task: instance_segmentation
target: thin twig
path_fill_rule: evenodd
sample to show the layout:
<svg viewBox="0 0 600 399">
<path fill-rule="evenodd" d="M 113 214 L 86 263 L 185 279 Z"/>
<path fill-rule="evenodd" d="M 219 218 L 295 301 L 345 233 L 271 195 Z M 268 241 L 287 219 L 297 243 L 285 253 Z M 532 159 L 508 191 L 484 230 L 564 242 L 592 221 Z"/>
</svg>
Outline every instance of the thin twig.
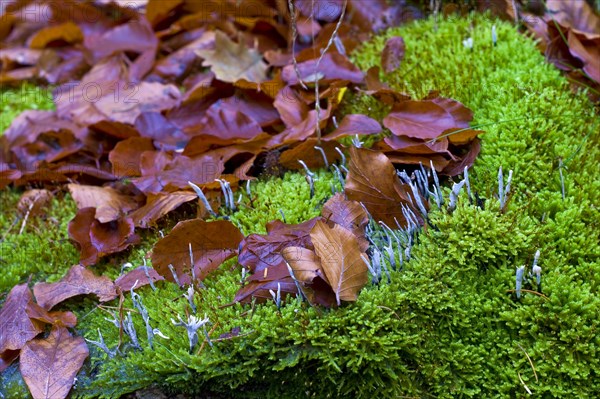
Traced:
<svg viewBox="0 0 600 399">
<path fill-rule="evenodd" d="M 522 351 L 523 351 L 527 358 L 531 366 L 534 373 L 535 379 L 536 377 L 536 383 L 539 382 L 537 374 L 533 363 L 532 360 L 528 354 L 524 349 L 518 342 L 517 345 Z"/>
<path fill-rule="evenodd" d="M 549 301 L 550 299 L 546 296 L 536 291 L 526 289 L 522 289 L 519 291 L 524 292 L 526 292 L 534 294 L 539 296 Z M 512 290 L 506 290 L 506 292 L 514 292 L 518 291 L 516 290 L 510 289 Z"/>
<path fill-rule="evenodd" d="M 316 63 L 314 72 L 313 76 L 315 77 L 315 109 L 317 114 L 316 129 L 319 146 L 321 142 L 320 113 L 321 109 L 320 106 L 319 79 L 318 72 L 320 64 L 325 55 L 333 43 L 336 36 L 340 28 L 344 18 L 347 6 L 348 0 L 344 0 L 342 10 L 339 19 L 333 32 L 325 48 L 321 52 L 320 56 Z M 314 7 L 313 10 L 314 13 Z"/>
<path fill-rule="evenodd" d="M 295 9 L 293 4 L 293 0 L 288 0 L 288 5 L 290 14 L 292 33 L 292 58 L 293 62 L 294 70 L 297 76 L 297 78 L 301 86 L 304 90 L 308 89 L 306 85 L 303 81 L 301 77 L 296 56 L 295 51 L 297 36 L 297 27 L 296 14 Z"/>
</svg>

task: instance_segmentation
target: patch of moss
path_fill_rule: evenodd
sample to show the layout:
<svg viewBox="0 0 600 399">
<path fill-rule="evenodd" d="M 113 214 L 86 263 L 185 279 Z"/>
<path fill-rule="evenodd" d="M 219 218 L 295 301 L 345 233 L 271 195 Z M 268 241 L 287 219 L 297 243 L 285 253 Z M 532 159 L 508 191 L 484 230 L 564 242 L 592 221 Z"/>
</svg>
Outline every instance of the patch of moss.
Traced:
<svg viewBox="0 0 600 399">
<path fill-rule="evenodd" d="M 67 229 L 68 223 L 74 216 L 77 210 L 74 201 L 67 195 L 56 197 L 50 202 L 48 214 L 42 217 L 33 217 L 28 219 L 22 233 L 18 235 L 24 219 L 19 217 L 16 206 L 22 192 L 13 189 L 8 191 L 3 191 L 0 197 L 0 203 L 2 207 L 0 214 L 0 231 L 4 237 L 0 244 L 0 266 L 3 270 L 0 274 L 0 292 L 9 291 L 14 285 L 26 282 L 30 277 L 32 282 L 41 281 L 55 281 L 61 278 L 72 265 L 78 263 L 79 255 L 74 246 L 69 242 Z"/>
<path fill-rule="evenodd" d="M 54 109 L 54 104 L 52 100 L 52 88 L 43 88 L 35 86 L 29 83 L 26 83 L 18 88 L 0 88 L 0 135 L 9 127 L 12 120 L 22 112 L 26 110 L 50 110 Z"/>
</svg>

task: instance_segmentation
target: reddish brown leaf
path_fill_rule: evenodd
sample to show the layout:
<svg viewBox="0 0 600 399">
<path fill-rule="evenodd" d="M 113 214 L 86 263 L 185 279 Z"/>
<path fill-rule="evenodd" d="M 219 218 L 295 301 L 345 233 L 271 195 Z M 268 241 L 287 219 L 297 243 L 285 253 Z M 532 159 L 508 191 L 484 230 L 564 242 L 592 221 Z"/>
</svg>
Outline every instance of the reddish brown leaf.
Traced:
<svg viewBox="0 0 600 399">
<path fill-rule="evenodd" d="M 365 228 L 369 221 L 367 213 L 364 209 L 358 202 L 345 199 L 343 194 L 337 193 L 327 201 L 323 206 L 321 213 L 323 218 L 331 227 L 333 222 L 351 231 L 357 237 L 362 253 L 368 249 L 369 243 L 365 236 Z"/>
<path fill-rule="evenodd" d="M 97 276 L 91 271 L 80 265 L 74 265 L 69 271 L 66 276 L 56 283 L 37 283 L 34 287 L 33 291 L 38 304 L 45 309 L 49 310 L 57 304 L 74 296 L 92 294 L 96 295 L 101 302 L 109 301 L 117 297 L 114 285 L 108 277 L 102 276 Z"/>
<path fill-rule="evenodd" d="M 230 222 L 223 220 L 208 222 L 199 219 L 180 221 L 169 234 L 155 244 L 152 253 L 152 262 L 157 272 L 170 281 L 175 281 L 169 267 L 170 263 L 175 269 L 179 281 L 183 284 L 189 284 L 192 280 L 191 262 L 189 249 L 190 243 L 193 253 L 193 272 L 197 279 L 202 280 L 211 272 L 215 270 L 226 260 L 236 255 L 238 247 L 243 238 L 242 232 Z"/>
<path fill-rule="evenodd" d="M 272 221 L 267 226 L 267 235 L 252 234 L 245 238 L 240 245 L 241 250 L 238 256 L 238 262 L 255 274 L 263 273 L 265 269 L 284 265 L 284 260 L 281 255 L 281 251 L 288 246 L 296 246 L 308 248 L 312 248 L 309 235 L 312 228 L 319 218 L 314 218 L 305 222 L 294 225 L 286 224 L 280 221 Z"/>
<path fill-rule="evenodd" d="M 256 281 L 251 281 L 239 290 L 236 294 L 233 302 L 247 303 L 251 303 L 253 298 L 256 298 L 258 303 L 263 303 L 269 300 L 273 300 L 270 291 L 276 292 L 279 288 L 281 295 L 281 299 L 285 298 L 288 294 L 297 295 L 298 290 L 291 276 L 289 275 L 278 280 Z"/>
<path fill-rule="evenodd" d="M 395 135 L 421 139 L 433 139 L 441 135 L 444 131 L 454 128 L 468 128 L 473 115 L 471 111 L 460 103 L 450 99 L 440 98 L 429 100 L 411 100 L 405 101 L 395 104 L 391 112 L 384 118 L 383 123 Z"/>
<path fill-rule="evenodd" d="M 48 338 L 33 340 L 27 343 L 21 352 L 20 359 L 20 371 L 34 399 L 59 399 L 66 398 L 74 383 L 74 379 L 89 354 L 85 341 L 82 337 L 73 337 L 65 327 L 54 327 Z"/>
<path fill-rule="evenodd" d="M 31 320 L 26 311 L 28 304 L 34 300 L 26 283 L 13 287 L 6 299 L 0 312 L 0 354 L 4 354 L 6 351 L 19 350 L 29 341 L 34 338 L 43 331 L 43 324 L 34 320 Z"/>
<path fill-rule="evenodd" d="M 313 83 L 317 80 L 321 80 L 325 82 L 335 80 L 343 80 L 358 84 L 362 83 L 364 79 L 364 75 L 353 63 L 349 61 L 347 57 L 339 53 L 328 53 L 323 56 L 317 70 L 317 59 L 314 59 L 298 63 L 298 69 L 301 79 L 307 83 Z M 299 83 L 298 79 L 298 75 L 294 69 L 294 65 L 287 65 L 282 72 L 282 79 L 289 85 L 295 85 Z"/>
<path fill-rule="evenodd" d="M 95 219 L 96 208 L 83 208 L 78 211 L 74 219 L 69 222 L 68 228 L 69 236 L 77 245 L 80 251 L 80 263 L 85 266 L 94 265 L 101 257 L 122 251 L 139 241 L 139 237 L 134 234 L 134 225 L 131 218 L 122 218 L 106 223 L 102 223 Z"/>
<path fill-rule="evenodd" d="M 79 27 L 74 22 L 66 22 L 62 24 L 53 26 L 42 29 L 35 34 L 30 40 L 29 46 L 34 49 L 41 49 L 59 44 L 74 44 L 83 41 L 83 35 Z"/>
<path fill-rule="evenodd" d="M 52 325 L 74 328 L 77 323 L 77 319 L 76 315 L 69 311 L 64 312 L 62 311 L 54 311 L 50 312 L 45 309 L 33 301 L 28 304 L 26 311 L 27 315 L 32 319 Z"/>
<path fill-rule="evenodd" d="M 200 57 L 204 58 L 203 66 L 209 67 L 219 80 L 232 83 L 240 79 L 258 83 L 266 80 L 267 64 L 263 61 L 263 57 L 257 50 L 249 48 L 243 43 L 234 43 L 223 31 L 216 31 L 214 50 L 197 50 L 196 52 Z"/>
<path fill-rule="evenodd" d="M 329 308 L 336 304 L 336 296 L 328 282 L 319 258 L 313 250 L 299 247 L 288 247 L 282 250 L 282 255 L 294 273 L 294 277 L 302 289 L 302 293 L 311 304 L 319 304 Z"/>
<path fill-rule="evenodd" d="M 356 135 L 369 135 L 381 133 L 382 129 L 380 124 L 375 120 L 365 115 L 359 114 L 352 114 L 344 116 L 344 117 L 337 128 L 332 132 L 324 137 L 323 140 L 334 140 L 345 137 Z"/>
<path fill-rule="evenodd" d="M 133 84 L 129 82 L 117 82 L 118 88 L 115 89 L 119 94 L 116 102 L 114 92 L 102 97 L 94 103 L 97 110 L 110 120 L 124 123 L 133 124 L 138 116 L 143 112 L 159 112 L 173 108 L 179 104 L 181 95 L 176 86 L 172 85 L 165 85 L 158 83 L 142 82 L 138 84 Z"/>
<path fill-rule="evenodd" d="M 140 162 L 140 166 L 142 177 L 131 179 L 138 189 L 146 194 L 177 191 L 189 187 L 188 182 L 190 181 L 199 185 L 207 183 L 212 183 L 216 179 L 220 177 L 224 169 L 224 162 L 219 156 L 219 154 L 206 154 L 192 158 L 182 155 L 177 154 L 173 155 L 166 152 L 153 151 L 142 153 Z"/>
<path fill-rule="evenodd" d="M 1 373 L 5 370 L 18 358 L 20 351 L 21 350 L 7 350 L 1 353 L 0 354 L 0 373 Z"/>
<path fill-rule="evenodd" d="M 404 57 L 406 48 L 405 47 L 405 43 L 403 38 L 399 36 L 388 38 L 385 44 L 381 57 L 381 64 L 385 73 L 390 73 L 397 69 L 400 65 Z"/>
<path fill-rule="evenodd" d="M 323 167 L 326 165 L 322 155 L 314 146 L 320 146 L 323 150 L 330 164 L 342 159 L 340 155 L 335 149 L 336 147 L 340 147 L 339 143 L 332 141 L 322 141 L 320 145 L 317 138 L 310 138 L 305 141 L 300 143 L 294 147 L 281 153 L 279 160 L 279 164 L 286 168 L 294 170 L 302 169 L 304 167 L 297 161 L 301 160 L 306 163 L 307 166 L 312 169 Z"/>
<path fill-rule="evenodd" d="M 43 215 L 46 211 L 53 197 L 52 193 L 50 191 L 43 189 L 34 189 L 26 191 L 22 194 L 17 205 L 17 207 L 21 216 L 29 215 L 29 217 L 34 217 Z"/>
<path fill-rule="evenodd" d="M 101 187 L 85 185 L 69 184 L 68 188 L 79 209 L 88 208 L 95 208 L 95 219 L 102 223 L 106 223 L 114 221 L 131 211 L 138 208 L 138 203 L 131 197 L 120 193 L 111 187 Z"/>
<path fill-rule="evenodd" d="M 149 0 L 146 6 L 146 17 L 153 27 L 155 27 L 165 20 L 169 18 L 170 14 L 172 14 L 174 10 L 185 2 L 182 0 L 173 0 L 169 1 L 159 0 Z"/>
<path fill-rule="evenodd" d="M 310 234 L 311 239 L 315 247 L 315 251 L 320 259 L 323 271 L 336 296 L 337 306 L 341 305 L 341 301 L 356 301 L 359 291 L 368 283 L 368 267 L 360 256 L 367 257 L 360 250 L 358 240 L 352 232 L 336 224 L 332 228 L 322 221 L 317 221 Z"/>
<path fill-rule="evenodd" d="M 172 193 L 162 194 L 149 194 L 145 205 L 144 206 L 129 214 L 129 216 L 133 221 L 136 227 L 148 228 L 152 225 L 159 219 L 184 203 L 197 199 L 197 195 L 193 193 L 184 191 L 177 191 Z"/>
<path fill-rule="evenodd" d="M 117 143 L 113 150 L 109 154 L 109 159 L 112 165 L 112 172 L 117 178 L 141 176 L 140 165 L 141 154 L 146 151 L 152 151 L 155 149 L 151 139 L 143 137 L 131 137 Z"/>
<path fill-rule="evenodd" d="M 350 147 L 349 171 L 346 180 L 345 192 L 348 198 L 363 203 L 376 221 L 383 221 L 389 226 L 396 226 L 396 221 L 404 227 L 406 222 L 402 212 L 402 205 L 410 207 L 409 193 L 406 187 L 402 185 L 391 162 L 384 154 L 370 150 Z M 414 211 L 418 216 L 418 211 Z"/>
<path fill-rule="evenodd" d="M 146 285 L 150 284 L 150 281 L 154 282 L 164 280 L 164 278 L 157 273 L 155 269 L 145 266 L 141 266 L 119 277 L 115 280 L 114 285 L 119 288 L 121 292 L 125 292 L 131 290 L 134 286 L 137 288 Z"/>
</svg>

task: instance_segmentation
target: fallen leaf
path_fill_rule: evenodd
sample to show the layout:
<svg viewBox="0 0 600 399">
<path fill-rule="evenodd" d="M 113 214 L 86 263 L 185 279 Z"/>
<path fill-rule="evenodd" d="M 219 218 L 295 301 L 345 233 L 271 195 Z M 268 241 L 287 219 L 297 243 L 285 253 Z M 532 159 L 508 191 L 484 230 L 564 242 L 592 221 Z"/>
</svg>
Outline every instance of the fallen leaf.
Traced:
<svg viewBox="0 0 600 399">
<path fill-rule="evenodd" d="M 128 215 L 133 220 L 135 227 L 147 228 L 154 224 L 159 219 L 184 203 L 195 200 L 199 197 L 194 193 L 184 191 L 178 191 L 170 193 L 149 194 L 146 201 L 146 204 Z"/>
<path fill-rule="evenodd" d="M 75 377 L 89 354 L 85 341 L 82 337 L 73 337 L 65 327 L 54 327 L 48 338 L 29 341 L 22 350 L 20 356 L 20 371 L 34 399 L 59 399 L 66 398 L 75 381 Z"/>
<path fill-rule="evenodd" d="M 117 178 L 130 177 L 136 177 L 141 175 L 140 166 L 140 161 L 142 153 L 146 151 L 153 151 L 155 148 L 150 138 L 142 137 L 131 137 L 117 143 L 113 149 L 109 154 L 109 160 L 112 166 L 112 172 Z"/>
<path fill-rule="evenodd" d="M 115 288 L 110 278 L 103 276 L 97 276 L 90 270 L 80 265 L 74 265 L 60 281 L 53 283 L 36 283 L 33 289 L 34 294 L 38 304 L 47 310 L 51 309 L 56 305 L 65 300 L 75 296 L 82 295 L 92 294 L 96 295 L 101 302 L 109 301 L 117 297 Z"/>
<path fill-rule="evenodd" d="M 219 156 L 219 154 L 203 154 L 193 158 L 178 154 L 173 154 L 162 151 L 148 151 L 141 154 L 140 163 L 141 177 L 131 179 L 138 189 L 148 195 L 181 190 L 189 187 L 188 182 L 191 181 L 196 184 L 201 185 L 207 183 L 212 183 L 216 179 L 220 177 L 224 169 L 224 161 Z"/>
<path fill-rule="evenodd" d="M 319 218 L 314 218 L 296 225 L 286 224 L 280 221 L 272 221 L 267 226 L 267 235 L 255 234 L 251 234 L 242 240 L 240 247 L 240 251 L 238 257 L 238 262 L 253 273 L 263 273 L 266 268 L 270 269 L 279 266 L 285 266 L 281 251 L 288 246 L 298 246 L 308 248 L 312 248 L 309 235 L 311 229 Z"/>
<path fill-rule="evenodd" d="M 279 160 L 279 164 L 284 167 L 293 170 L 298 170 L 304 168 L 299 162 L 300 159 L 306 164 L 308 168 L 313 169 L 320 168 L 325 166 L 325 161 L 321 152 L 314 147 L 318 146 L 322 148 L 329 164 L 334 163 L 341 159 L 340 154 L 336 151 L 336 147 L 341 149 L 340 144 L 334 141 L 323 141 L 319 144 L 317 138 L 309 138 L 305 141 L 300 143 L 292 148 L 281 153 Z"/>
<path fill-rule="evenodd" d="M 361 251 L 364 252 L 368 249 L 369 243 L 365 236 L 365 229 L 369 221 L 367 213 L 364 209 L 358 202 L 345 199 L 343 194 L 337 193 L 327 201 L 323 206 L 321 213 L 324 220 L 331 226 L 337 224 L 351 231 L 357 237 Z"/>
<path fill-rule="evenodd" d="M 192 282 L 192 273 L 201 281 L 211 272 L 215 270 L 226 260 L 236 255 L 238 247 L 244 237 L 237 227 L 228 221 L 221 220 L 209 222 L 198 219 L 179 222 L 170 233 L 154 245 L 152 253 L 152 263 L 158 273 L 170 281 L 176 281 L 168 267 L 171 263 L 181 284 L 188 284 Z M 189 244 L 191 244 L 194 264 L 192 272 Z"/>
<path fill-rule="evenodd" d="M 341 301 L 356 301 L 359 291 L 368 283 L 368 268 L 361 256 L 367 256 L 360 251 L 358 240 L 353 233 L 337 224 L 332 228 L 322 221 L 317 221 L 310 234 L 311 239 L 314 245 L 316 254 L 319 256 L 324 273 L 336 296 L 337 305 L 341 306 Z"/>
<path fill-rule="evenodd" d="M 232 83 L 240 79 L 258 83 L 267 80 L 266 72 L 268 67 L 264 61 L 262 55 L 255 49 L 250 49 L 243 43 L 234 43 L 223 31 L 216 31 L 215 40 L 215 50 L 196 50 L 197 54 L 204 59 L 203 66 L 209 67 L 219 80 Z"/>
<path fill-rule="evenodd" d="M 67 187 L 77 205 L 78 209 L 89 208 L 95 208 L 95 219 L 102 223 L 106 223 L 114 221 L 118 219 L 129 212 L 138 208 L 138 203 L 131 197 L 120 193 L 111 187 L 102 187 L 74 184 L 69 184 Z"/>
<path fill-rule="evenodd" d="M 336 140 L 340 138 L 356 135 L 372 135 L 381 133 L 382 129 L 380 124 L 374 119 L 362 114 L 350 114 L 344 116 L 338 127 L 332 132 L 323 137 L 323 140 L 329 141 L 330 140 Z"/>
<path fill-rule="evenodd" d="M 299 83 L 298 76 L 307 83 L 313 83 L 318 80 L 324 82 L 335 80 L 343 80 L 358 84 L 362 83 L 364 79 L 364 74 L 345 56 L 339 53 L 326 53 L 323 57 L 317 68 L 317 58 L 296 64 L 298 68 L 298 73 L 296 73 L 294 66 L 290 65 L 285 66 L 282 71 L 282 79 L 289 85 L 295 85 Z"/>
<path fill-rule="evenodd" d="M 85 266 L 93 265 L 101 258 L 107 255 L 122 251 L 139 241 L 139 237 L 134 234 L 134 225 L 132 219 L 122 217 L 116 220 L 106 223 L 102 223 L 95 219 L 96 208 L 84 208 L 79 210 L 73 220 L 70 221 L 68 227 L 69 237 L 76 243 L 80 253 L 80 263 Z"/>
<path fill-rule="evenodd" d="M 59 44 L 74 44 L 83 41 L 83 35 L 79 27 L 74 23 L 69 21 L 58 25 L 47 27 L 38 31 L 30 40 L 29 46 L 34 49 L 41 49 Z"/>
<path fill-rule="evenodd" d="M 119 288 L 122 292 L 126 292 L 131 290 L 134 286 L 137 288 L 150 284 L 150 281 L 155 282 L 164 280 L 164 277 L 158 274 L 156 270 L 150 267 L 145 266 L 141 266 L 119 277 L 114 281 L 114 285 Z"/>
<path fill-rule="evenodd" d="M 52 193 L 48 190 L 44 189 L 32 189 L 23 193 L 20 198 L 17 207 L 21 216 L 29 215 L 29 217 L 35 217 L 43 215 L 46 211 L 53 197 Z"/>
<path fill-rule="evenodd" d="M 25 283 L 13 287 L 6 299 L 0 312 L 0 354 L 14 350 L 18 351 L 29 341 L 34 338 L 43 331 L 43 324 L 35 320 L 31 320 L 26 311 L 28 304 L 34 300 L 30 290 Z"/>
<path fill-rule="evenodd" d="M 376 221 L 382 221 L 392 228 L 396 225 L 396 221 L 404 228 L 407 223 L 402 211 L 403 205 L 413 209 L 418 218 L 419 213 L 411 204 L 409 193 L 405 185 L 401 184 L 395 169 L 389 159 L 382 153 L 366 149 L 351 147 L 345 190 L 348 199 L 362 202 Z"/>
<path fill-rule="evenodd" d="M 402 61 L 404 57 L 406 49 L 405 43 L 403 38 L 399 36 L 388 38 L 385 44 L 381 57 L 381 64 L 385 73 L 390 73 L 399 68 Z"/>
<path fill-rule="evenodd" d="M 384 118 L 383 123 L 394 135 L 422 139 L 433 139 L 441 135 L 445 130 L 456 128 L 468 128 L 473 116 L 472 112 L 460 103 L 454 100 L 443 98 L 428 100 L 409 100 L 400 102 L 395 104 L 391 112 Z"/>
<path fill-rule="evenodd" d="M 30 301 L 26 309 L 26 313 L 30 318 L 47 324 L 74 328 L 77 323 L 77 316 L 73 313 L 69 311 L 54 311 L 50 312 L 42 307 L 38 304 L 32 301 Z"/>
<path fill-rule="evenodd" d="M 282 250 L 282 255 L 294 273 L 294 277 L 300 286 L 303 294 L 311 304 L 319 304 L 326 307 L 333 307 L 336 303 L 336 297 L 329 283 L 322 267 L 320 259 L 313 250 L 300 247 L 288 247 Z"/>
</svg>

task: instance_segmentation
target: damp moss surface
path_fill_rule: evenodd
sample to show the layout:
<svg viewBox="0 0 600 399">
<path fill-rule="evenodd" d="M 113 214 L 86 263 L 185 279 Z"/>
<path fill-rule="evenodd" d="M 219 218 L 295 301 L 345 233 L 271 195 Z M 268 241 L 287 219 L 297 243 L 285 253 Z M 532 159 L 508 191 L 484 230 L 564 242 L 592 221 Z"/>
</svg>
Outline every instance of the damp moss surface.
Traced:
<svg viewBox="0 0 600 399">
<path fill-rule="evenodd" d="M 172 283 L 158 282 L 156 291 L 146 286 L 137 291 L 149 313 L 151 325 L 168 338 L 155 337 L 152 348 L 146 338 L 144 323 L 127 294 L 124 306 L 131 311 L 142 350 L 127 349 L 112 359 L 95 346 L 89 344 L 91 354 L 72 393 L 73 397 L 115 397 L 154 385 L 170 395 L 178 394 L 257 398 L 338 397 L 522 397 L 530 393 L 543 398 L 592 397 L 600 390 L 600 271 L 599 220 L 600 181 L 597 170 L 600 156 L 598 115 L 583 93 L 573 95 L 566 80 L 539 54 L 534 42 L 518 33 L 513 26 L 482 14 L 463 18 L 452 17 L 438 22 L 423 20 L 387 32 L 361 47 L 352 57 L 363 70 L 378 63 L 386 38 L 401 35 L 408 49 L 399 69 L 381 79 L 419 99 L 432 89 L 460 101 L 474 111 L 475 123 L 485 130 L 481 153 L 470 173 L 472 190 L 486 200 L 484 209 L 471 205 L 463 193 L 452 215 L 444 209 L 430 213 L 432 227 L 422 231 L 408 261 L 380 285 L 369 285 L 361 292 L 357 302 L 332 310 L 312 308 L 296 299 L 288 299 L 279 310 L 273 303 L 228 306 L 240 285 L 241 271 L 234 258 L 205 280 L 194 299 L 200 317 L 208 317 L 212 346 L 202 340 L 191 353 L 185 329 L 173 324 L 188 306 L 182 290 Z M 47 238 L 66 239 L 66 224 L 76 209 L 68 196 L 55 202 L 41 229 L 29 224 L 19 237 L 17 224 L 3 242 L 3 257 L 0 292 L 21 281 L 59 277 L 78 256 L 66 241 L 57 251 Z M 276 218 L 294 224 L 318 215 L 335 182 L 332 175 L 321 171 L 312 201 L 303 174 L 289 173 L 282 178 L 253 183 L 251 200 L 230 218 L 246 233 L 263 232 L 265 223 Z M 68 300 L 63 306 L 78 313 L 77 333 L 96 341 L 100 330 L 110 349 L 119 343 L 119 332 L 107 319 L 117 302 L 97 306 L 93 298 Z M 94 269 L 115 277 L 121 264 L 130 261 L 137 266 L 159 236 L 159 229 L 148 232 L 142 246 Z M 539 248 L 542 273 L 541 291 L 531 279 L 526 280 L 519 300 L 515 294 L 515 269 L 530 264 Z M 368 97 L 349 93 L 344 99 L 346 113 L 361 112 L 381 120 L 386 110 Z M 28 397 L 15 365 L 0 376 L 0 392 L 6 397 Z M 14 220 L 19 191 L 2 191 L 0 224 L 3 234 Z M 511 194 L 507 207 L 501 211 L 496 195 L 498 191 L 497 170 L 514 171 Z M 496 24 L 498 45 L 491 45 L 491 28 Z M 166 234 L 177 220 L 167 220 L 161 230 Z M 472 36 L 473 50 L 465 48 L 462 41 Z M 235 329 L 239 335 L 218 337 Z"/>
</svg>

